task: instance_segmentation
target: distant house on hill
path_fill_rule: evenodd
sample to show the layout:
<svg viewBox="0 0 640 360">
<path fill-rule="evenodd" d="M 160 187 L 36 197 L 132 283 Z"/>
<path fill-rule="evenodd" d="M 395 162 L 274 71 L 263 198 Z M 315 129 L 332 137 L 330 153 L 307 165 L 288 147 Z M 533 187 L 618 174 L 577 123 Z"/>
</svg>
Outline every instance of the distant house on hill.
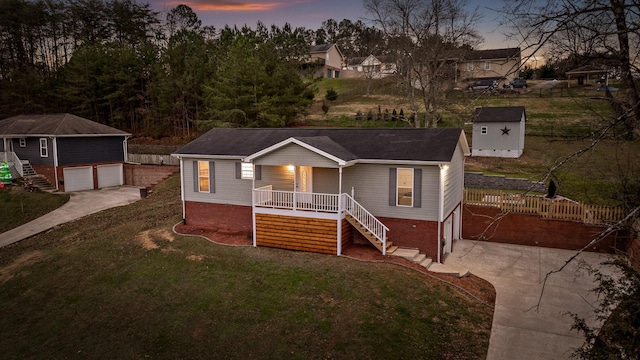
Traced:
<svg viewBox="0 0 640 360">
<path fill-rule="evenodd" d="M 479 50 L 471 51 L 465 54 L 464 58 L 459 60 L 457 66 L 460 80 L 466 82 L 485 79 L 510 82 L 514 79 L 520 77 L 521 57 L 521 52 L 520 48 L 505 48 L 503 49 L 497 49 Z"/>
<path fill-rule="evenodd" d="M 379 78 L 390 75 L 395 74 L 397 70 L 397 66 L 392 56 L 378 56 L 370 55 L 366 57 L 355 57 L 348 60 L 346 68 L 357 73 L 362 73 L 372 78 Z"/>
<path fill-rule="evenodd" d="M 524 106 L 516 106 L 514 107 L 488 107 L 476 108 L 473 114 L 472 156 L 491 157 L 517 158 L 521 156 L 524 148 L 526 115 Z"/>
<path fill-rule="evenodd" d="M 336 44 L 323 44 L 319 45 L 312 45 L 310 48 L 310 63 L 315 66 L 315 70 L 313 74 L 314 77 L 339 78 L 344 62 L 344 57 Z"/>
</svg>

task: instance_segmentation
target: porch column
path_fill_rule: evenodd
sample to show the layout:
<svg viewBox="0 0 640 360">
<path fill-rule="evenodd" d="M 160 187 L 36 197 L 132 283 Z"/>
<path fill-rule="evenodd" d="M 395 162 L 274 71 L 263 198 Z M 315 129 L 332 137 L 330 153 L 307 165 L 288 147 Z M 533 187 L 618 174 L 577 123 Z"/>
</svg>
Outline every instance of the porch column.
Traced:
<svg viewBox="0 0 640 360">
<path fill-rule="evenodd" d="M 255 164 L 252 162 L 253 173 L 254 175 L 252 179 L 252 187 L 251 191 L 252 205 L 252 238 L 253 246 L 256 247 L 257 245 L 257 239 L 256 218 L 256 210 L 255 191 L 256 187 L 255 186 Z"/>
<path fill-rule="evenodd" d="M 337 230 L 337 256 L 341 255 L 342 249 L 341 244 L 342 246 L 342 213 L 343 209 L 342 198 L 342 165 L 339 168 L 339 182 L 338 203 L 338 207 Z"/>
</svg>

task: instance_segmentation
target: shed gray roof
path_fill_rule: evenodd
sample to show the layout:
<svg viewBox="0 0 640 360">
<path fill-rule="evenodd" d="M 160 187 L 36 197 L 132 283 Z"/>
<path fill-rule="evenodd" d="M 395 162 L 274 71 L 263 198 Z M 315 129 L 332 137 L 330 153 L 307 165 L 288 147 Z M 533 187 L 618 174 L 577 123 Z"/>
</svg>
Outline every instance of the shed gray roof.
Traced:
<svg viewBox="0 0 640 360">
<path fill-rule="evenodd" d="M 275 129 L 235 128 L 215 128 L 173 153 L 179 155 L 234 157 L 242 158 L 256 153 L 279 143 L 292 138 L 346 161 L 363 160 L 388 160 L 438 162 L 450 162 L 463 133 L 461 129 L 454 128 L 434 129 L 420 129 L 410 128 L 394 129 L 350 128 L 283 128 Z"/>
<path fill-rule="evenodd" d="M 476 108 L 471 119 L 475 123 L 500 122 L 519 122 L 522 120 L 522 116 L 526 109 L 522 106 L 516 106 L 514 107 L 486 107 Z"/>
<path fill-rule="evenodd" d="M 64 113 L 62 114 L 32 115 L 20 115 L 8 118 L 0 121 L 0 135 L 9 136 L 59 136 L 63 137 L 78 136 L 126 136 L 131 134 L 72 114 Z"/>
</svg>

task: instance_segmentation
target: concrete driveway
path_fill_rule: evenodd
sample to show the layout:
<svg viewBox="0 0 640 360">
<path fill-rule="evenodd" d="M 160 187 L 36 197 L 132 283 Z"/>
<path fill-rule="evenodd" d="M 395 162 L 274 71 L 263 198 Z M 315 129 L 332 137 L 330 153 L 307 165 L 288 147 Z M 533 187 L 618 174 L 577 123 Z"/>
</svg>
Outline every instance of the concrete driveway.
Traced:
<svg viewBox="0 0 640 360">
<path fill-rule="evenodd" d="M 496 304 L 487 359 L 493 360 L 530 359 L 569 359 L 573 349 L 582 345 L 583 339 L 578 332 L 570 330 L 573 321 L 565 312 L 578 313 L 593 325 L 594 321 L 593 310 L 597 303 L 594 294 L 590 291 L 596 285 L 591 277 L 574 262 L 561 272 L 550 276 L 537 311 L 535 307 L 541 295 L 542 283 L 547 272 L 558 269 L 575 251 L 465 240 L 459 240 L 454 243 L 453 253 L 448 255 L 444 264 L 466 267 L 474 274 L 487 280 L 493 284 L 497 291 Z M 583 253 L 579 258 L 594 266 L 609 258 L 607 254 Z M 611 273 L 608 267 L 602 272 Z"/>
<path fill-rule="evenodd" d="M 71 192 L 69 201 L 61 207 L 30 222 L 1 234 L 0 235 L 0 247 L 5 246 L 30 237 L 50 229 L 56 226 L 109 208 L 126 205 L 140 199 L 140 189 L 136 187 L 120 186 L 122 187 L 115 187 L 77 192 Z"/>
</svg>

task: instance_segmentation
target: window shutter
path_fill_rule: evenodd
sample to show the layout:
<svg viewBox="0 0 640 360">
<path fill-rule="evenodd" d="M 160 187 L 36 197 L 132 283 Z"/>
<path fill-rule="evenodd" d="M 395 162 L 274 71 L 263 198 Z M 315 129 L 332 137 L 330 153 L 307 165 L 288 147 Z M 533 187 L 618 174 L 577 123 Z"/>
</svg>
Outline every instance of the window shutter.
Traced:
<svg viewBox="0 0 640 360">
<path fill-rule="evenodd" d="M 209 164 L 209 192 L 211 193 L 215 193 L 215 163 L 212 161 L 210 161 Z"/>
<path fill-rule="evenodd" d="M 396 196 L 397 186 L 397 168 L 390 168 L 389 171 L 389 206 L 396 206 L 397 200 Z"/>
<path fill-rule="evenodd" d="M 254 179 L 257 180 L 261 180 L 261 165 L 255 165 L 254 169 Z"/>
<path fill-rule="evenodd" d="M 242 167 L 240 162 L 236 162 L 235 165 L 235 175 L 236 179 L 241 179 L 241 175 Z"/>
<path fill-rule="evenodd" d="M 421 208 L 421 201 L 422 179 L 422 169 L 414 169 L 414 173 L 413 196 L 413 207 L 417 208 Z"/>
<path fill-rule="evenodd" d="M 193 176 L 194 192 L 199 192 L 199 178 L 198 165 L 198 161 L 193 161 Z"/>
</svg>

